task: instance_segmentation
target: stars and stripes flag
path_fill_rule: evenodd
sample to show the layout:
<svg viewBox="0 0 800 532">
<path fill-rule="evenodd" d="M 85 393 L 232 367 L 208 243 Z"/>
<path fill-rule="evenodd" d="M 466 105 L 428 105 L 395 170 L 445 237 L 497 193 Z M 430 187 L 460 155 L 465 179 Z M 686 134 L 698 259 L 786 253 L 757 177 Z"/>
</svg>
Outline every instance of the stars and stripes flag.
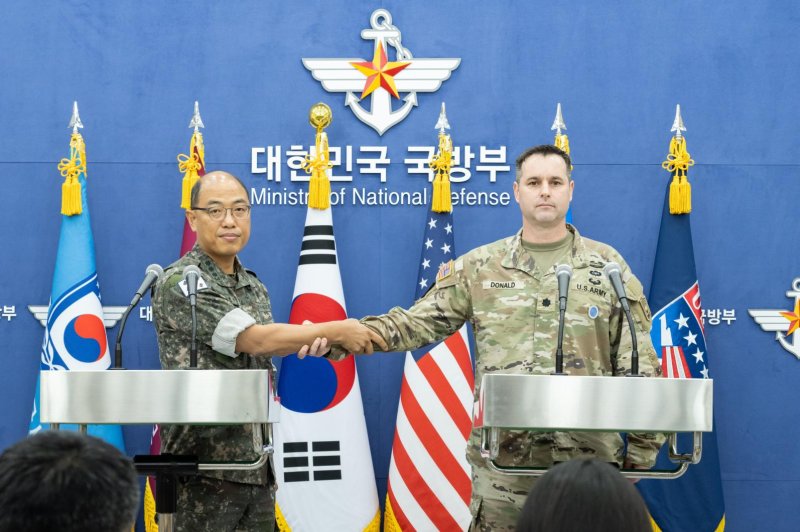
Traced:
<svg viewBox="0 0 800 532">
<path fill-rule="evenodd" d="M 280 530 L 316 531 L 321 530 L 379 530 L 380 520 L 378 497 L 355 359 L 353 354 L 336 363 L 325 358 L 307 357 L 301 360 L 292 354 L 282 360 L 278 384 L 281 406 L 280 421 L 274 425 L 275 452 L 274 465 L 279 488 L 276 493 L 276 522 Z M 308 207 L 289 322 L 301 325 L 306 319 L 314 323 L 346 319 L 346 310 L 336 249 L 331 208 L 319 209 Z"/>
<path fill-rule="evenodd" d="M 95 250 L 87 199 L 86 158 L 84 140 L 76 128 L 73 132 L 70 143 L 70 157 L 61 161 L 58 168 L 67 179 L 62 187 L 62 219 L 43 343 L 40 358 L 40 371 L 103 370 L 110 368 L 111 359 L 103 317 L 100 292 L 95 260 Z M 122 431 L 120 425 L 89 425 L 88 434 L 104 439 L 124 452 Z M 29 430 L 31 434 L 47 429 L 48 425 L 40 422 L 40 383 L 38 378 Z M 75 429 L 75 426 L 62 425 L 61 429 Z M 72 119 L 77 117 L 77 103 Z"/>
<path fill-rule="evenodd" d="M 441 343 L 413 353 L 406 352 L 405 364 L 388 480 L 384 531 L 410 530 L 466 530 L 470 523 L 471 469 L 466 459 L 466 448 L 472 424 L 474 373 L 465 324 L 461 329 Z M 435 283 L 438 270 L 454 258 L 453 216 L 451 211 L 442 213 L 430 212 L 427 220 L 415 296 L 419 300 Z"/>
<path fill-rule="evenodd" d="M 705 340 L 699 287 L 695 266 L 690 217 L 684 203 L 682 214 L 670 214 L 670 189 L 665 198 L 649 300 L 651 307 L 655 310 L 651 335 L 654 346 L 659 354 L 663 375 L 668 378 L 709 378 L 709 355 Z M 684 475 L 674 480 L 643 480 L 637 484 L 646 502 L 657 529 L 666 532 L 707 532 L 724 530 L 725 516 L 716 434 L 712 432 L 703 434 L 702 460 L 697 464 L 691 465 Z M 666 445 L 658 456 L 657 469 L 674 469 L 675 465 L 667 457 Z M 692 434 L 679 434 L 678 449 L 692 449 Z"/>
</svg>

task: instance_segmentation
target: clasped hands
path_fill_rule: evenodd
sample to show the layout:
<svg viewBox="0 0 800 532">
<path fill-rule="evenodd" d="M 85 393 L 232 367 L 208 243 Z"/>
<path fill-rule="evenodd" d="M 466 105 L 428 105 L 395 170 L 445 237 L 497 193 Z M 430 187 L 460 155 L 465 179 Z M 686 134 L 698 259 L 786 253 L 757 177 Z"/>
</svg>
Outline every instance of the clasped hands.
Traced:
<svg viewBox="0 0 800 532">
<path fill-rule="evenodd" d="M 333 348 L 338 352 L 372 354 L 376 347 L 380 350 L 387 350 L 388 346 L 382 337 L 368 327 L 353 318 L 339 321 L 335 321 L 317 324 L 322 327 L 326 336 L 319 336 L 309 345 L 304 345 L 297 353 L 299 359 L 308 356 L 318 357 L 325 355 Z M 302 325 L 311 325 L 312 322 L 305 320 Z"/>
</svg>

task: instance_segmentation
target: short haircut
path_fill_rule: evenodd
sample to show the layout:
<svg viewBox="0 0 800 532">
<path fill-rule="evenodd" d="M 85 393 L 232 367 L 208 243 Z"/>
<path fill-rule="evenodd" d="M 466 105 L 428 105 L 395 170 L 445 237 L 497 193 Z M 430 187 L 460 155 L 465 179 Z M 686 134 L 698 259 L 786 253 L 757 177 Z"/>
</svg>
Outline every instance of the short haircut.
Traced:
<svg viewBox="0 0 800 532">
<path fill-rule="evenodd" d="M 214 171 L 212 172 L 208 172 L 197 180 L 191 189 L 190 194 L 190 204 L 192 209 L 198 206 L 196 202 L 202 188 L 203 184 L 203 178 L 207 175 L 215 173 L 222 173 L 231 178 L 239 184 L 247 195 L 248 190 L 244 184 L 239 178 L 234 175 L 227 172 Z"/>
<path fill-rule="evenodd" d="M 545 144 L 532 147 L 527 149 L 520 154 L 516 160 L 516 181 L 519 181 L 521 176 L 521 169 L 524 162 L 530 157 L 534 155 L 539 155 L 544 157 L 550 155 L 555 155 L 560 157 L 565 161 L 567 172 L 567 178 L 570 179 L 572 165 L 570 156 L 565 152 L 559 148 L 553 145 L 549 145 Z"/>
<path fill-rule="evenodd" d="M 589 530 L 596 532 L 651 532 L 652 528 L 645 503 L 635 487 L 613 465 L 593 459 L 579 458 L 555 466 L 536 482 L 527 499 L 517 522 L 517 531 L 522 532 Z"/>
<path fill-rule="evenodd" d="M 129 532 L 135 521 L 139 504 L 139 481 L 132 461 L 113 446 L 97 438 L 69 431 L 45 431 L 26 438 L 6 449 L 0 456 L 0 532 L 23 530 L 29 532 L 85 532 L 90 531 Z"/>
</svg>

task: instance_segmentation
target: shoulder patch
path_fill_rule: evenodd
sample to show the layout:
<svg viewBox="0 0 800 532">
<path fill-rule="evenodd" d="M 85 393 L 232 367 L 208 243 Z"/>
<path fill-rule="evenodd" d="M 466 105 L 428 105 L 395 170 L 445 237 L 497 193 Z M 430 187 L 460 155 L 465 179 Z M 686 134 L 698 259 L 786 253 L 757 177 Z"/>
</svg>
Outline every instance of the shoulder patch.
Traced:
<svg viewBox="0 0 800 532">
<path fill-rule="evenodd" d="M 447 278 L 453 274 L 455 270 L 454 265 L 454 260 L 449 261 L 441 264 L 438 271 L 436 279 L 437 283 Z"/>
<path fill-rule="evenodd" d="M 258 279 L 257 273 L 248 268 L 244 268 L 244 271 L 255 278 Z"/>
</svg>

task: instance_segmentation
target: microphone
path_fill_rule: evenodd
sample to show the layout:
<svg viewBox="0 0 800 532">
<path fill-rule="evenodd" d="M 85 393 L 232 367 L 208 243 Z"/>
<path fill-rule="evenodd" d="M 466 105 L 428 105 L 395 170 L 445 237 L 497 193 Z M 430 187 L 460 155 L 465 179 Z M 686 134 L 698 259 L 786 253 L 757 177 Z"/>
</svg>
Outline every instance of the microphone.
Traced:
<svg viewBox="0 0 800 532">
<path fill-rule="evenodd" d="M 566 306 L 568 290 L 573 270 L 569 264 L 561 264 L 556 267 L 555 274 L 558 280 L 559 300 L 559 310 L 565 310 Z"/>
<path fill-rule="evenodd" d="M 638 352 L 638 342 L 635 327 L 623 282 L 621 278 L 621 267 L 615 262 L 609 262 L 604 266 L 603 271 L 606 276 L 609 280 L 619 300 L 627 319 L 631 335 L 632 344 L 631 363 L 631 376 L 640 376 L 638 366 L 639 359 Z"/>
<path fill-rule="evenodd" d="M 186 283 L 187 293 L 191 308 L 191 333 L 190 356 L 190 368 L 197 368 L 197 350 L 196 331 L 197 327 L 196 304 L 196 300 L 198 281 L 201 276 L 200 269 L 194 265 L 187 265 L 183 271 L 183 278 Z"/>
<path fill-rule="evenodd" d="M 130 312 L 139 302 L 148 289 L 163 275 L 163 270 L 161 266 L 157 264 L 151 264 L 146 269 L 146 273 L 145 278 L 141 285 L 137 291 L 120 319 L 120 323 L 115 344 L 115 352 L 114 369 L 122 369 L 122 350 L 121 341 L 124 329 Z"/>
<path fill-rule="evenodd" d="M 621 270 L 619 264 L 615 262 L 609 262 L 604 266 L 603 271 L 604 273 L 611 283 L 614 290 L 623 308 L 627 312 L 629 312 L 629 304 L 623 282 L 621 279 Z"/>
<path fill-rule="evenodd" d="M 568 264 L 559 264 L 556 268 L 555 273 L 558 281 L 559 301 L 559 318 L 558 327 L 557 346 L 555 360 L 555 370 L 554 375 L 566 375 L 563 371 L 563 340 L 565 313 L 567 304 L 569 285 L 572 274 L 572 267 Z"/>
<path fill-rule="evenodd" d="M 136 292 L 130 304 L 131 307 L 135 306 L 140 301 L 144 294 L 163 274 L 163 268 L 157 264 L 151 264 L 146 269 L 146 275 L 142 283 Z"/>
<path fill-rule="evenodd" d="M 183 280 L 186 281 L 187 291 L 187 296 L 189 297 L 190 303 L 193 307 L 196 303 L 196 298 L 198 282 L 201 275 L 201 273 L 198 267 L 194 265 L 187 265 L 183 271 Z"/>
</svg>

